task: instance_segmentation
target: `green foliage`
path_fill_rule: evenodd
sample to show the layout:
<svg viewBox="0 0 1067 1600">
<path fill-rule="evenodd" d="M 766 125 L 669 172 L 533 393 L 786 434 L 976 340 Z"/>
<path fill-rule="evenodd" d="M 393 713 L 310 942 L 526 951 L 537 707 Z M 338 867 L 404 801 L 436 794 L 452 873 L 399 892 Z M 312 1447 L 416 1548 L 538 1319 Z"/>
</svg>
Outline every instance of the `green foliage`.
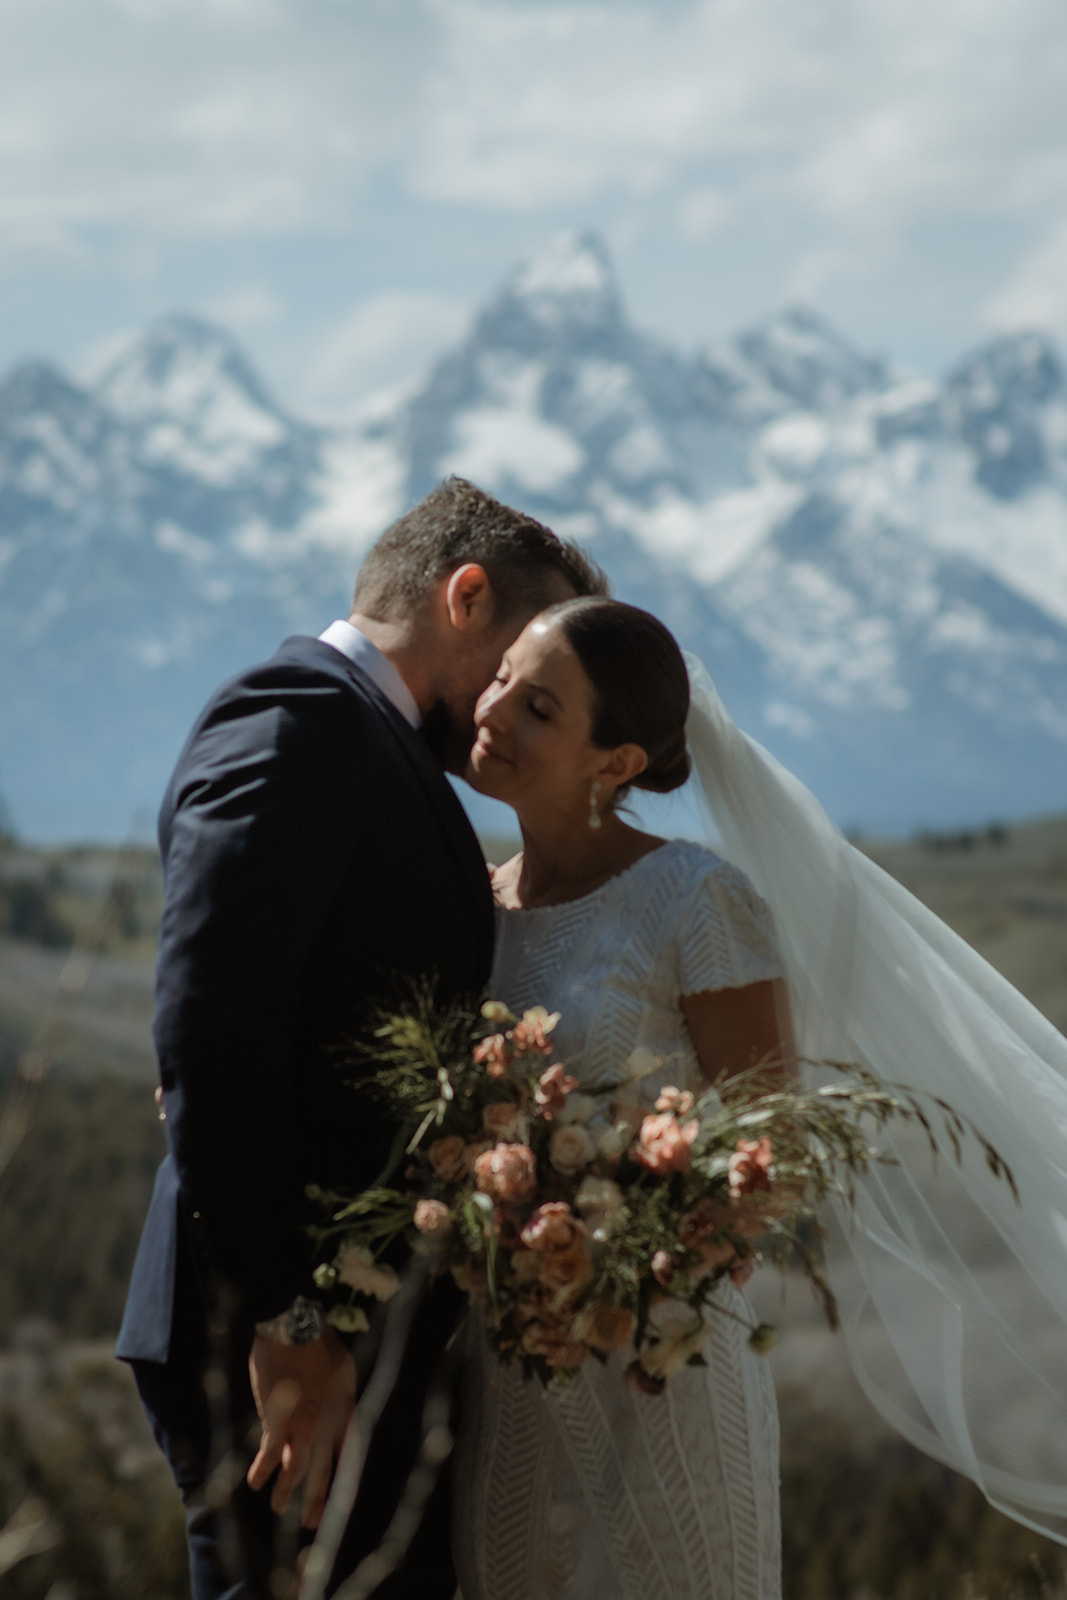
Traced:
<svg viewBox="0 0 1067 1600">
<path fill-rule="evenodd" d="M 0 1182 L 0 1341 L 7 1339 L 19 1318 L 35 1314 L 47 1317 L 68 1336 L 91 1337 L 112 1333 L 118 1327 L 132 1263 L 156 1168 L 166 1149 L 149 1086 L 104 1078 L 90 1080 L 60 1077 L 42 1083 L 26 1136 Z"/>
<path fill-rule="evenodd" d="M 0 1528 L 29 1505 L 52 1530 L 52 1547 L 28 1557 L 0 1578 L 3 1594 L 11 1600 L 39 1600 L 56 1585 L 66 1585 L 82 1600 L 188 1600 L 183 1511 L 162 1458 L 156 1451 L 128 1371 L 113 1360 L 107 1348 L 72 1353 L 52 1350 L 3 1357 L 4 1375 L 17 1389 L 18 1405 L 0 1412 Z"/>
</svg>

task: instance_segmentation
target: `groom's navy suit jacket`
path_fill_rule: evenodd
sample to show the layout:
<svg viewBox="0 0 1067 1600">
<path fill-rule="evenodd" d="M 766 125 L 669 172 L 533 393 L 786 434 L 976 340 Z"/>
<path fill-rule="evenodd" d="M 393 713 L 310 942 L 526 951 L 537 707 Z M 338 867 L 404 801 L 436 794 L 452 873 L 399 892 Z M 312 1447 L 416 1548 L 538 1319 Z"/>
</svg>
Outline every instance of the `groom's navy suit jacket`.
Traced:
<svg viewBox="0 0 1067 1600">
<path fill-rule="evenodd" d="M 424 741 L 357 665 L 322 641 L 294 637 L 267 663 L 226 684 L 201 715 L 181 755 L 160 814 L 160 839 L 165 879 L 154 1026 L 171 1152 L 160 1168 L 134 1271 L 117 1354 L 138 1362 L 183 1364 L 203 1359 L 206 1318 L 202 1284 L 222 1280 L 235 1292 L 245 1323 L 275 1315 L 311 1288 L 308 1183 L 352 1189 L 371 1181 L 384 1163 L 391 1134 L 369 1103 L 346 1088 L 331 1047 L 364 1029 L 374 1006 L 410 991 L 411 978 L 433 977 L 442 998 L 481 991 L 490 970 L 493 923 L 489 880 L 477 841 L 448 782 Z"/>
</svg>

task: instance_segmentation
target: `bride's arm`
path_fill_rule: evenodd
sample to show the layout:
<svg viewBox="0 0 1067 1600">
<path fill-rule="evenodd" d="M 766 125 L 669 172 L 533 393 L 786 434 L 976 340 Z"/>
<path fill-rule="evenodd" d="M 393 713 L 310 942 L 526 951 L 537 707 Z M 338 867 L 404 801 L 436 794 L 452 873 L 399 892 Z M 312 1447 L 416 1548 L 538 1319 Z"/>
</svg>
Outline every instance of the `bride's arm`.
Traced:
<svg viewBox="0 0 1067 1600">
<path fill-rule="evenodd" d="M 791 1088 L 797 1082 L 796 1053 L 787 987 L 782 979 L 771 979 L 733 988 L 722 988 L 681 997 L 681 1007 L 691 1034 L 704 1081 L 710 1086 L 754 1067 L 766 1065 L 769 1087 Z"/>
</svg>

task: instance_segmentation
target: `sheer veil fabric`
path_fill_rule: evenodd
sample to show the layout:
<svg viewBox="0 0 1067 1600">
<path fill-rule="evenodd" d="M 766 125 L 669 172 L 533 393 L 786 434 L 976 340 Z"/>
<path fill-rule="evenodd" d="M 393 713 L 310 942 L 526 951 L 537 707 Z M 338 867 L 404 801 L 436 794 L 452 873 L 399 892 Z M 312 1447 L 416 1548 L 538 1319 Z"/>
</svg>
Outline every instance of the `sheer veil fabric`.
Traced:
<svg viewBox="0 0 1067 1600">
<path fill-rule="evenodd" d="M 890 1133 L 881 1142 L 897 1164 L 880 1166 L 858 1181 L 855 1214 L 830 1218 L 829 1263 L 853 1370 L 873 1405 L 907 1440 L 976 1481 L 993 1504 L 1022 1523 L 1067 1544 L 1067 1041 L 1005 980 L 928 910 L 846 841 L 806 788 L 731 721 L 702 663 L 687 654 L 693 697 L 686 731 L 698 789 L 728 860 L 746 873 L 773 909 L 802 1057 L 859 1062 L 881 1078 L 941 1096 L 988 1137 L 1013 1171 L 1021 1199 L 988 1171 L 979 1146 L 965 1141 L 960 1167 L 948 1149 L 936 1162 L 913 1132 Z"/>
</svg>

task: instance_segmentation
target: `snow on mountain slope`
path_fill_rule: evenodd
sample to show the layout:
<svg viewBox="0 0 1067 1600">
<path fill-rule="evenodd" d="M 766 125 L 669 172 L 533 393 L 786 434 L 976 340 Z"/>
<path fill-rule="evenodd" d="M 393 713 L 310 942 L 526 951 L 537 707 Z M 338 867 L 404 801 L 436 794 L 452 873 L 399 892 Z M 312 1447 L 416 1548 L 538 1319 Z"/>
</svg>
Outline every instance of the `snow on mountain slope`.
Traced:
<svg viewBox="0 0 1067 1600">
<path fill-rule="evenodd" d="M 811 310 L 787 307 L 716 351 L 681 353 L 630 324 L 606 249 L 595 237 L 565 236 L 516 270 L 416 392 L 370 409 L 346 429 L 305 425 L 274 399 L 228 334 L 186 316 L 149 327 L 90 391 L 40 363 L 16 369 L 0 389 L 0 786 L 29 836 L 120 833 L 138 805 L 154 805 L 195 708 L 225 674 L 267 654 L 288 630 L 316 630 L 344 610 L 361 553 L 386 524 L 449 471 L 461 472 L 589 545 L 625 597 L 653 607 L 707 660 L 738 719 L 800 773 L 844 823 L 899 830 L 1061 808 L 1067 795 L 1067 385 L 1055 347 L 1033 332 L 997 339 L 964 359 L 942 383 L 901 373 L 859 351 Z"/>
</svg>

